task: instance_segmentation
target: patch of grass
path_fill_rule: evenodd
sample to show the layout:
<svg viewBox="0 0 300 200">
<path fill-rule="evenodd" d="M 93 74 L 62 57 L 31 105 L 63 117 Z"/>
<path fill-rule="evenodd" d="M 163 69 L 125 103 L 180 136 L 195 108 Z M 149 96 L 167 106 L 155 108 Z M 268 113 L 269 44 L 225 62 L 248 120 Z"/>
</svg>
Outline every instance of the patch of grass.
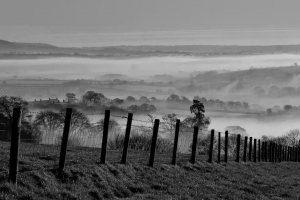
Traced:
<svg viewBox="0 0 300 200">
<path fill-rule="evenodd" d="M 99 149 L 85 148 L 72 148 L 72 151 L 68 151 L 65 170 L 60 172 L 57 168 L 57 163 L 53 163 L 53 159 L 43 159 L 43 156 L 32 156 L 28 150 L 21 158 L 17 187 L 8 181 L 8 165 L 5 163 L 8 155 L 0 154 L 0 159 L 4 161 L 1 166 L 0 181 L 0 199 L 28 199 L 32 200 L 45 199 L 73 199 L 136 199 L 237 199 L 300 199 L 299 185 L 300 175 L 298 171 L 300 164 L 295 162 L 285 163 L 238 163 L 234 162 L 215 164 L 206 163 L 206 157 L 197 157 L 197 163 L 193 165 L 189 163 L 190 155 L 179 155 L 178 164 L 176 167 L 165 162 L 171 159 L 170 154 L 157 154 L 154 168 L 148 167 L 147 164 L 149 153 L 138 151 L 129 151 L 129 163 L 125 165 L 119 164 L 121 153 L 120 151 L 107 151 L 107 164 L 98 164 L 100 153 Z M 33 152 L 35 148 L 30 148 Z"/>
</svg>

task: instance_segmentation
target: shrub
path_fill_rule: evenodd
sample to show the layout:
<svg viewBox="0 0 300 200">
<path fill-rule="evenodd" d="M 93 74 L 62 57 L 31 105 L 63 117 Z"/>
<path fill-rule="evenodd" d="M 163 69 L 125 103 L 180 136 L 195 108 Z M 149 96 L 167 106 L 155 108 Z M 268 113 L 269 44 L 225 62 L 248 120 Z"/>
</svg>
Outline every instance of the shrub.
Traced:
<svg viewBox="0 0 300 200">
<path fill-rule="evenodd" d="M 135 150 L 137 150 L 150 151 L 151 147 L 152 139 L 152 132 L 144 128 L 133 128 L 131 132 L 128 149 Z M 108 147 L 111 149 L 119 149 L 117 150 L 123 149 L 125 136 L 124 133 L 119 132 L 114 134 L 114 136 L 109 139 L 108 143 Z M 171 140 L 166 138 L 163 138 L 159 136 L 157 140 L 156 150 L 159 152 L 168 152 L 172 150 L 173 146 L 173 144 Z"/>
</svg>

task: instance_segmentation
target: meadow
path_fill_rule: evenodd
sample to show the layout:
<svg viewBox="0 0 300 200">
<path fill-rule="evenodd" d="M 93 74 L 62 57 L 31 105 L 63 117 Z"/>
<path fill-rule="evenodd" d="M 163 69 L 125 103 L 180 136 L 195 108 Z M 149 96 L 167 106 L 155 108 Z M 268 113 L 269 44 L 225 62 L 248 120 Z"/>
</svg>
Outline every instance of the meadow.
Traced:
<svg viewBox="0 0 300 200">
<path fill-rule="evenodd" d="M 64 171 L 58 170 L 59 149 L 52 146 L 21 143 L 19 167 L 19 175 L 17 187 L 8 181 L 8 173 L 9 143 L 1 142 L 0 189 L 0 199 L 27 199 L 31 200 L 40 199 L 121 199 L 210 199 L 280 199 L 299 199 L 299 175 L 298 170 L 300 166 L 299 162 L 286 162 L 278 163 L 262 162 L 258 163 L 246 162 L 238 163 L 231 161 L 227 163 L 206 162 L 207 156 L 197 156 L 195 164 L 189 164 L 189 154 L 180 155 L 176 166 L 170 165 L 170 154 L 157 154 L 155 161 L 154 168 L 147 166 L 149 153 L 141 151 L 129 151 L 128 164 L 119 164 L 121 156 L 121 151 L 107 151 L 107 164 L 100 164 L 100 150 L 92 148 L 68 148 L 66 162 L 66 167 Z"/>
</svg>

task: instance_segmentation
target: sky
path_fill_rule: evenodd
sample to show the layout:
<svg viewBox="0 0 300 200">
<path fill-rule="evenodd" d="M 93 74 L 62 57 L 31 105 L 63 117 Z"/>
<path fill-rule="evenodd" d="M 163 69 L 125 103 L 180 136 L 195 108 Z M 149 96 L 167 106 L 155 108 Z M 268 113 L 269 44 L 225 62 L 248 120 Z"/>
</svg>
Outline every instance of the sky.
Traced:
<svg viewBox="0 0 300 200">
<path fill-rule="evenodd" d="M 300 0 L 294 0 L 83 0 L 0 0 L 0 39 L 22 42 L 40 42 L 53 44 L 59 46 L 99 46 L 122 45 L 173 45 L 192 44 L 261 45 L 284 44 L 300 44 L 300 29 L 299 16 Z"/>
</svg>

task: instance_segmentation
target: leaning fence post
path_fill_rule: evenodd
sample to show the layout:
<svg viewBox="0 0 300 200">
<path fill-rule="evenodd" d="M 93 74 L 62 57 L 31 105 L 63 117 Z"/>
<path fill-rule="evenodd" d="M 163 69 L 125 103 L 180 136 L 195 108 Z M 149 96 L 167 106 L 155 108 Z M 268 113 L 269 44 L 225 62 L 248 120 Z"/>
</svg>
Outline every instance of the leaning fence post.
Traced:
<svg viewBox="0 0 300 200">
<path fill-rule="evenodd" d="M 195 163 L 196 151 L 197 145 L 198 133 L 199 127 L 194 127 L 194 132 L 193 136 L 192 149 L 191 158 L 190 162 L 193 164 Z"/>
<path fill-rule="evenodd" d="M 224 162 L 227 163 L 228 161 L 228 131 L 225 131 L 225 155 Z"/>
<path fill-rule="evenodd" d="M 176 158 L 177 154 L 178 142 L 179 135 L 180 125 L 180 121 L 178 118 L 176 121 L 175 133 L 174 144 L 173 151 L 173 155 L 171 164 L 176 165 Z"/>
<path fill-rule="evenodd" d="M 252 157 L 252 137 L 250 137 L 249 146 L 249 161 L 251 161 Z"/>
<path fill-rule="evenodd" d="M 102 139 L 101 154 L 100 163 L 103 164 L 105 164 L 106 160 L 107 141 L 108 139 L 109 123 L 110 117 L 110 110 L 105 110 L 105 116 L 104 120 L 103 135 Z"/>
<path fill-rule="evenodd" d="M 243 161 L 246 162 L 247 160 L 246 161 L 247 155 L 247 144 L 248 138 L 249 137 L 245 136 L 244 145 L 244 150 Z"/>
<path fill-rule="evenodd" d="M 240 139 L 241 135 L 239 133 L 237 136 L 237 149 L 236 162 L 239 162 L 240 160 Z"/>
<path fill-rule="evenodd" d="M 210 149 L 209 147 L 209 158 L 208 162 L 211 163 L 212 163 L 213 156 L 213 152 L 214 138 L 214 129 L 212 129 L 211 132 Z"/>
<path fill-rule="evenodd" d="M 155 153 L 157 140 L 159 127 L 160 120 L 159 119 L 155 119 L 153 131 L 153 133 L 151 147 L 150 157 L 149 162 L 149 166 L 152 167 L 153 167 L 154 163 Z"/>
<path fill-rule="evenodd" d="M 72 110 L 71 108 L 67 108 L 66 111 L 65 122 L 64 126 L 63 135 L 61 146 L 60 158 L 59 163 L 59 169 L 62 170 L 64 169 L 65 163 L 66 154 L 67 150 L 67 146 L 69 134 L 70 127 L 71 121 Z"/>
<path fill-rule="evenodd" d="M 218 132 L 218 163 L 222 162 L 221 161 L 221 132 Z"/>
<path fill-rule="evenodd" d="M 258 140 L 254 139 L 254 150 L 253 155 L 254 153 L 253 157 L 254 155 L 254 161 L 256 164 L 257 160 L 256 158 L 258 157 L 256 157 L 257 153 L 256 151 L 257 149 L 257 141 Z"/>
<path fill-rule="evenodd" d="M 261 147 L 260 138 L 258 141 L 258 162 L 262 161 L 261 160 Z"/>
<path fill-rule="evenodd" d="M 127 156 L 129 143 L 130 135 L 131 128 L 133 115 L 132 113 L 128 113 L 128 115 L 126 129 L 124 141 L 124 144 L 122 158 L 121 163 L 124 164 L 126 164 L 127 160 Z"/>
<path fill-rule="evenodd" d="M 16 184 L 17 183 L 18 171 L 18 159 L 20 139 L 21 125 L 21 118 L 22 112 L 20 108 L 14 108 L 13 111 L 13 120 L 12 124 L 11 141 L 10 157 L 9 170 L 9 179 L 12 183 Z"/>
</svg>

